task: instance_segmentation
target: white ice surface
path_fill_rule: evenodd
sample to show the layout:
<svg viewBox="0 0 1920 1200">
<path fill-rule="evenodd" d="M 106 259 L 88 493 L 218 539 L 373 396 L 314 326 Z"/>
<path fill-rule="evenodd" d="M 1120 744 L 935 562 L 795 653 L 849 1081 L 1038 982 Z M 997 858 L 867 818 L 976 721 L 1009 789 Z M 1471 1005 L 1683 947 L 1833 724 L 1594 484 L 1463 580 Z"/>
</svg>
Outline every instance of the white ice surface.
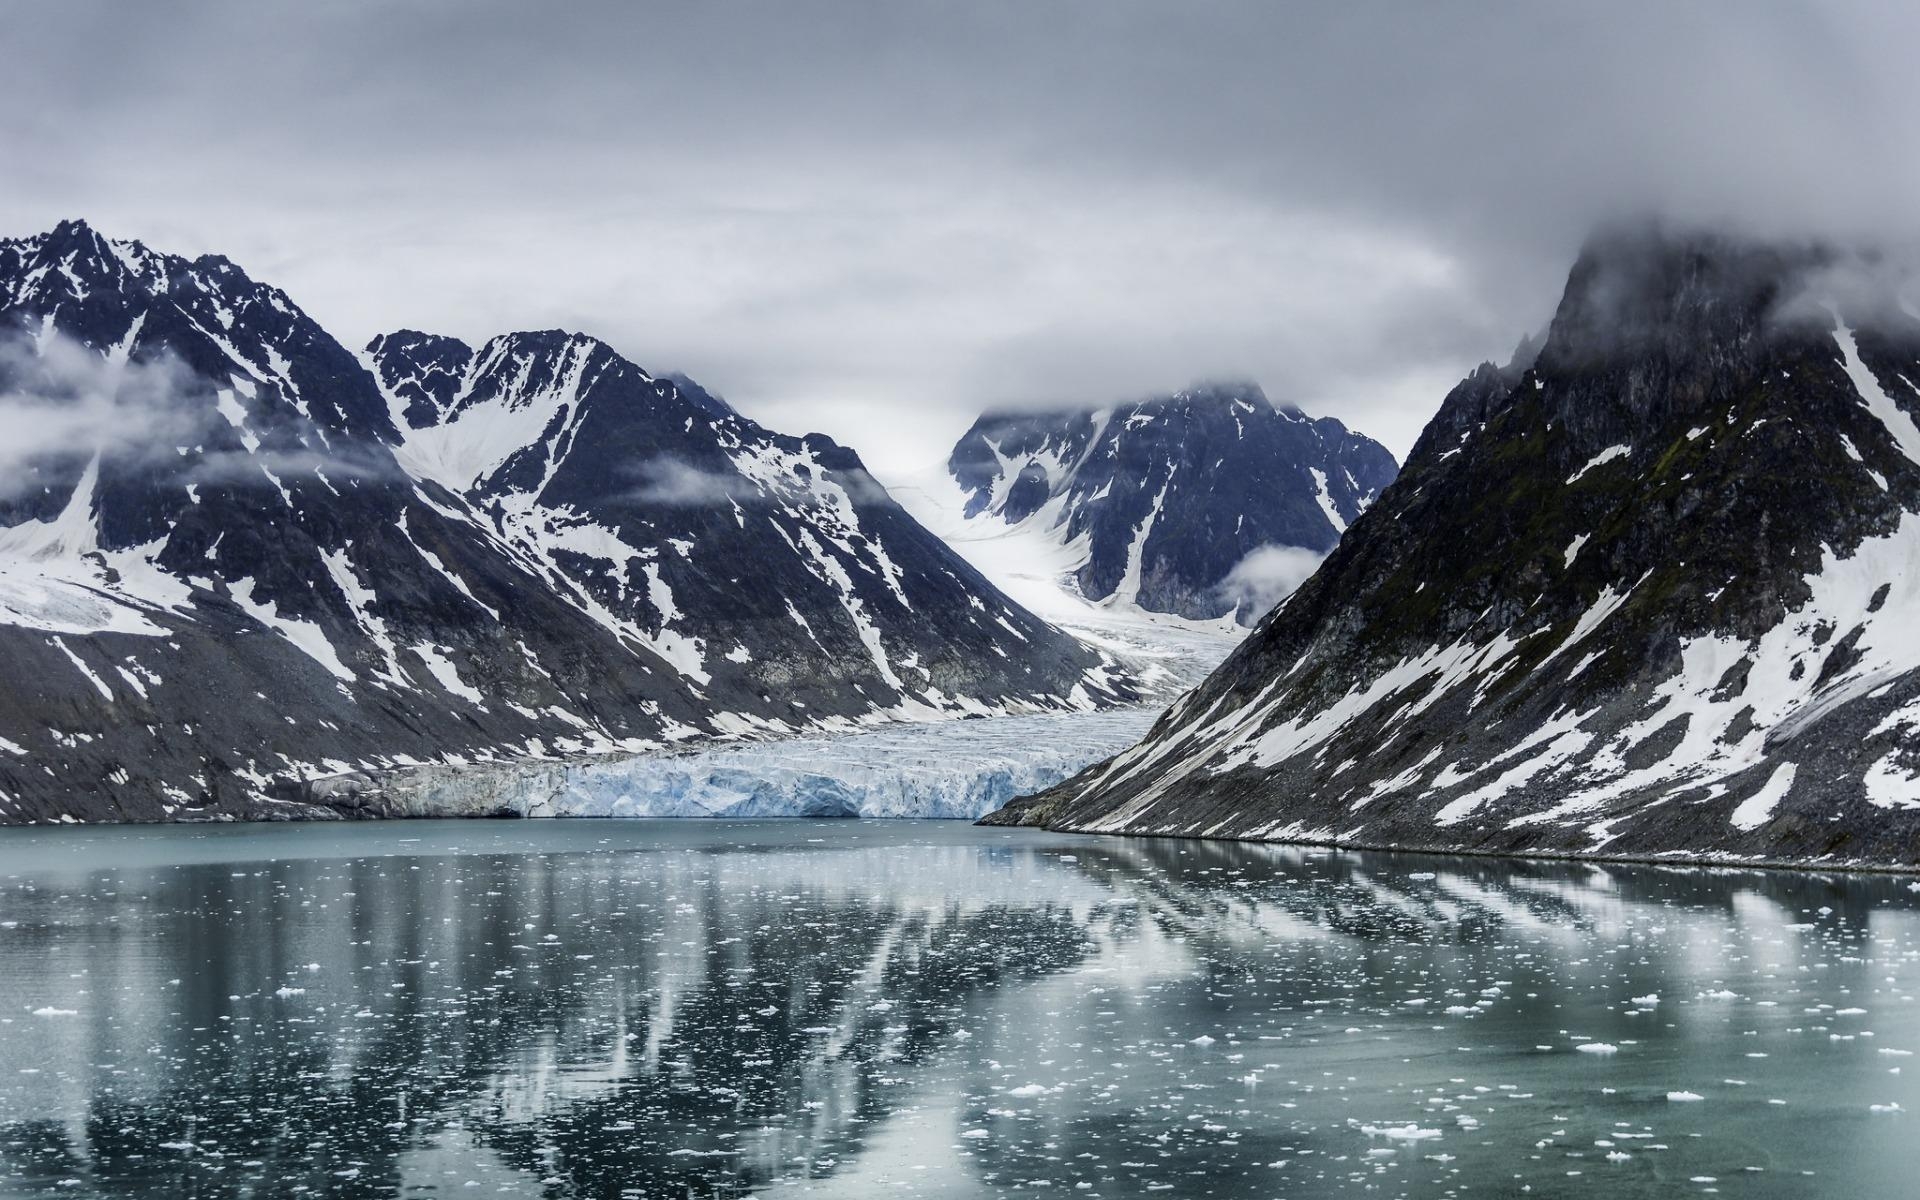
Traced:
<svg viewBox="0 0 1920 1200">
<path fill-rule="evenodd" d="M 891 725 L 854 734 L 729 744 L 697 751 L 567 764 L 558 790 L 549 795 L 514 797 L 512 806 L 533 816 L 721 817 L 837 816 L 977 819 L 1017 796 L 1040 790 L 1139 740 L 1158 713 L 1147 708 L 1089 713 L 1029 715 Z"/>
</svg>

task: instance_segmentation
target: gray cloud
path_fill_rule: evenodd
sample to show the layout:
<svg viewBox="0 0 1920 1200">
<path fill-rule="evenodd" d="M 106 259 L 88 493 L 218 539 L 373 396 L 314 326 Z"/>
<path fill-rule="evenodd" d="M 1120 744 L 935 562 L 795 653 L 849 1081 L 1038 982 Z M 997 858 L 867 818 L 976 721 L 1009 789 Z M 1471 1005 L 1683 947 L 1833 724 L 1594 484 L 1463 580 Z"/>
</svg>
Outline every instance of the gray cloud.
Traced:
<svg viewBox="0 0 1920 1200">
<path fill-rule="evenodd" d="M 1920 312 L 1920 256 L 1912 246 L 1897 252 L 1862 252 L 1847 247 L 1824 255 L 1796 275 L 1774 307 L 1773 319 L 1783 324 L 1829 327 L 1841 318 L 1851 325 L 1869 326 L 1902 323 Z"/>
<path fill-rule="evenodd" d="M 313 477 L 337 485 L 350 481 L 398 481 L 406 477 L 393 459 L 350 445 L 324 452 L 285 450 L 262 447 L 252 451 L 232 450 L 199 453 L 183 477 L 183 482 L 206 485 L 261 486 L 263 472 L 279 480 Z"/>
<path fill-rule="evenodd" d="M 118 362 L 56 332 L 43 337 L 10 330 L 0 337 L 0 501 L 29 495 L 44 487 L 68 487 L 79 466 L 92 455 L 162 461 L 178 456 L 177 447 L 197 442 L 205 423 L 206 385 L 170 354 L 144 361 Z"/>
<path fill-rule="evenodd" d="M 712 471 L 664 454 L 639 463 L 626 470 L 635 485 L 625 493 L 639 504 L 673 508 L 737 507 L 747 509 L 779 504 L 816 504 L 822 475 L 788 479 L 768 490 L 746 476 L 734 471 Z M 891 497 L 864 472 L 842 472 L 835 473 L 832 484 L 857 507 L 886 502 Z"/>
<path fill-rule="evenodd" d="M 1289 596 L 1317 571 L 1325 556 L 1302 548 L 1268 545 L 1255 548 L 1236 564 L 1220 584 L 1221 593 L 1241 614 L 1262 615 Z"/>
<path fill-rule="evenodd" d="M 751 507 L 763 503 L 765 497 L 751 482 L 736 473 L 710 471 L 668 456 L 661 456 L 639 464 L 630 471 L 637 484 L 628 494 L 638 503 L 672 508 Z"/>
<path fill-rule="evenodd" d="M 44 488 L 57 495 L 67 491 L 92 456 L 154 468 L 187 484 L 262 486 L 264 471 L 281 480 L 321 476 L 330 484 L 400 477 L 397 465 L 385 452 L 350 444 L 323 452 L 266 445 L 253 450 L 205 448 L 214 435 L 228 427 L 214 406 L 214 385 L 169 352 L 122 360 L 99 352 L 57 331 L 38 336 L 26 330 L 0 332 L 0 502 L 28 497 Z"/>
<path fill-rule="evenodd" d="M 1920 21 L 1911 6 L 1832 3 L 1340 4 L 1073 2 L 714 4 L 119 5 L 65 1 L 14 11 L 0 97 L 19 118 L 0 139 L 11 165 L 0 228 L 24 233 L 75 213 L 171 249 L 218 249 L 286 288 L 349 344 L 403 323 L 477 338 L 504 329 L 559 325 L 590 330 L 655 369 L 681 368 L 782 428 L 823 427 L 884 469 L 938 456 L 980 406 L 1109 400 L 1217 375 L 1255 376 L 1274 397 L 1338 416 L 1403 452 L 1450 382 L 1545 321 L 1578 241 L 1594 222 L 1642 210 L 1754 232 L 1913 242 L 1920 213 L 1920 82 L 1907 61 Z"/>
</svg>

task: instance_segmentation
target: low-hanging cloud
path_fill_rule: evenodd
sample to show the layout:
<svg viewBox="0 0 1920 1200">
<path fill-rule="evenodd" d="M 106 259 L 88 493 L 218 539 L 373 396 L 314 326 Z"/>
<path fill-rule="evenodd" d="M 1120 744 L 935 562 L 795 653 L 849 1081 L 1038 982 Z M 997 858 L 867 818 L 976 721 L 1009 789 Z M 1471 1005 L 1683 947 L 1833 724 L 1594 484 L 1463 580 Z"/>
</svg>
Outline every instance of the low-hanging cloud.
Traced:
<svg viewBox="0 0 1920 1200">
<path fill-rule="evenodd" d="M 16 330 L 0 336 L 0 501 L 20 499 L 46 488 L 56 493 L 69 486 L 87 460 L 95 456 L 120 465 L 154 470 L 181 483 L 208 486 L 267 486 L 264 472 L 280 480 L 318 476 L 332 485 L 403 478 L 392 456 L 378 445 L 346 441 L 319 450 L 302 443 L 293 424 L 280 431 L 289 444 L 269 442 L 250 449 L 232 448 L 233 432 L 216 405 L 215 385 L 167 351 L 127 358 L 104 354 L 54 329 L 42 334 Z"/>
<path fill-rule="evenodd" d="M 815 467 L 804 467 L 804 472 L 781 477 L 768 488 L 736 470 L 704 468 L 665 454 L 645 461 L 629 470 L 636 483 L 625 494 L 639 503 L 674 508 L 737 507 L 745 509 L 779 503 L 809 505 L 823 500 L 824 473 Z M 892 502 L 888 492 L 864 471 L 835 471 L 831 486 L 858 507 Z"/>
<path fill-rule="evenodd" d="M 316 477 L 335 485 L 350 481 L 395 482 L 407 478 L 393 457 L 370 447 L 350 444 L 320 452 L 307 449 L 287 449 L 223 450 L 197 454 L 183 481 L 203 485 L 260 485 L 264 472 L 281 481 L 293 478 Z"/>
<path fill-rule="evenodd" d="M 118 459 L 165 458 L 177 455 L 176 447 L 198 441 L 208 413 L 208 386 L 170 354 L 128 362 L 102 354 L 56 331 L 40 336 L 14 330 L 0 336 L 0 500 L 18 497 L 45 487 L 44 469 L 63 476 L 74 460 L 97 455 Z"/>
<path fill-rule="evenodd" d="M 631 472 L 637 482 L 626 494 L 639 503 L 674 508 L 724 507 L 735 504 L 745 507 L 761 503 L 763 498 L 753 483 L 736 472 L 708 470 L 669 456 L 660 456 L 636 465 Z"/>
<path fill-rule="evenodd" d="M 1818 247 L 1811 262 L 1795 273 L 1774 308 L 1773 319 L 1783 325 L 1831 327 L 1839 320 L 1852 325 L 1870 326 L 1909 323 L 1920 310 L 1920 248 L 1904 247 L 1863 251 L 1855 247 Z"/>
<path fill-rule="evenodd" d="M 1566 299 L 1557 310 L 1552 328 L 1564 337 L 1555 343 L 1562 364 L 1661 344 L 1675 335 L 1663 302 L 1673 297 L 1685 271 L 1708 271 L 1715 287 L 1742 305 L 1755 304 L 1769 328 L 1801 334 L 1834 328 L 1838 323 L 1870 328 L 1909 327 L 1920 309 L 1920 244 L 1851 244 L 1824 237 L 1805 236 L 1752 239 L 1709 224 L 1640 218 L 1605 224 L 1596 231 Z"/>
<path fill-rule="evenodd" d="M 1233 604 L 1242 621 L 1249 621 L 1267 612 L 1290 595 L 1318 569 L 1326 556 L 1302 548 L 1273 545 L 1265 545 L 1254 549 L 1232 568 L 1219 586 L 1223 597 Z"/>
</svg>

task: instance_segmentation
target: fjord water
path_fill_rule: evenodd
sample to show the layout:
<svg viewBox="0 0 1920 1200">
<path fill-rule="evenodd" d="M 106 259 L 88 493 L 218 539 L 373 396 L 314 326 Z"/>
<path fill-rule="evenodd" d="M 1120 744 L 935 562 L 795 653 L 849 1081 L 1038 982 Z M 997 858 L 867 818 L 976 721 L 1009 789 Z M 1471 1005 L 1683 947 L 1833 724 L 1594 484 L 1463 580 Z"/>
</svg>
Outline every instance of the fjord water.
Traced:
<svg viewBox="0 0 1920 1200">
<path fill-rule="evenodd" d="M 1399 856 L 1215 843 L 1074 837 L 931 822 L 580 821 L 15 830 L 0 840 L 0 1194 L 76 1196 L 1000 1196 L 1044 1188 L 1091 1196 L 1907 1196 L 1920 1176 L 1919 894 L 1899 878 Z"/>
</svg>

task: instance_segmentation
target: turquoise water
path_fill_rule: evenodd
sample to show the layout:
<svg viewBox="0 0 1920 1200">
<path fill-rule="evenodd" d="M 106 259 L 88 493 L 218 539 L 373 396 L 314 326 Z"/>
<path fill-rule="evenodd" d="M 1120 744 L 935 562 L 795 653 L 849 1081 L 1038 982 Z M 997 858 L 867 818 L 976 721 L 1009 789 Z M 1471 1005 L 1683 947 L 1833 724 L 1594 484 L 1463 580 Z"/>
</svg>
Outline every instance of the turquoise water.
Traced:
<svg viewBox="0 0 1920 1200">
<path fill-rule="evenodd" d="M 0 1194 L 86 1196 L 1000 1196 L 1052 1190 L 1077 1196 L 1911 1196 L 1920 1177 L 1919 1052 L 1920 898 L 1905 878 L 1590 866 L 1062 836 L 931 822 L 584 821 L 11 830 L 0 836 Z"/>
</svg>

